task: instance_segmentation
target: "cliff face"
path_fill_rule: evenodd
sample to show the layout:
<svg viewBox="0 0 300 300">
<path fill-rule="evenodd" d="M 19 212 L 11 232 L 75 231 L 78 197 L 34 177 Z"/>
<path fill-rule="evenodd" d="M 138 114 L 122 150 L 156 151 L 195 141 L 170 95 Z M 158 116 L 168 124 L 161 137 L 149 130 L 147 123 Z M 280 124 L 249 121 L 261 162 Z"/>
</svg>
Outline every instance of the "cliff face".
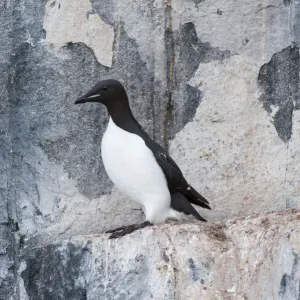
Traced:
<svg viewBox="0 0 300 300">
<path fill-rule="evenodd" d="M 169 151 L 191 184 L 211 202 L 213 211 L 201 213 L 211 222 L 221 221 L 254 214 L 300 207 L 300 113 L 299 82 L 300 2 L 296 0 L 256 0 L 239 3 L 233 0 L 220 1 L 200 0 L 137 1 L 85 0 L 38 1 L 34 0 L 5 0 L 0 3 L 0 100 L 0 236 L 0 299 L 82 299 L 95 299 L 84 294 L 85 285 L 62 273 L 58 280 L 76 294 L 65 296 L 53 296 L 46 288 L 51 279 L 38 279 L 29 272 L 39 273 L 40 268 L 49 268 L 61 259 L 55 250 L 61 242 L 77 235 L 99 234 L 107 229 L 144 220 L 138 206 L 116 192 L 104 171 L 100 151 L 101 138 L 107 123 L 107 115 L 103 106 L 93 104 L 75 107 L 74 100 L 100 79 L 115 78 L 123 82 L 128 92 L 133 113 L 149 134 Z M 90 249 L 85 252 L 75 243 L 70 242 L 71 270 L 86 268 L 85 260 L 90 258 Z M 163 231 L 145 231 L 164 240 L 162 232 L 177 232 L 180 227 L 164 227 Z M 297 284 L 298 273 L 284 272 L 280 281 L 294 280 Z M 282 292 L 278 299 L 295 299 Z M 22 276 L 26 279 L 22 292 L 19 281 Z M 200 239 L 193 247 L 200 249 L 203 245 Z M 144 259 L 157 260 L 143 252 Z M 149 287 L 150 293 L 135 299 L 146 299 L 152 293 Z M 207 240 L 207 247 L 213 247 L 213 241 Z M 111 299 L 112 291 L 102 298 Z M 178 293 L 170 299 L 181 299 Z M 108 243 L 95 238 L 95 243 Z M 181 268 L 178 276 L 186 276 Z M 138 233 L 131 238 L 142 239 Z M 153 271 L 146 268 L 147 277 Z M 49 267 L 42 267 L 44 259 Z M 36 295 L 34 284 L 39 287 Z M 292 260 L 293 250 L 288 256 Z"/>
<path fill-rule="evenodd" d="M 283 215 L 272 214 L 264 216 L 202 226 L 194 224 L 176 225 L 166 225 L 155 228 L 148 228 L 118 240 L 108 240 L 105 234 L 78 237 L 45 246 L 25 254 L 19 279 L 20 293 L 31 299 L 55 299 L 59 300 L 106 299 L 120 300 L 127 299 L 163 299 L 167 300 L 184 299 L 240 299 L 262 299 L 283 300 L 300 299 L 300 245 L 299 241 L 300 229 L 300 212 L 293 211 Z"/>
</svg>

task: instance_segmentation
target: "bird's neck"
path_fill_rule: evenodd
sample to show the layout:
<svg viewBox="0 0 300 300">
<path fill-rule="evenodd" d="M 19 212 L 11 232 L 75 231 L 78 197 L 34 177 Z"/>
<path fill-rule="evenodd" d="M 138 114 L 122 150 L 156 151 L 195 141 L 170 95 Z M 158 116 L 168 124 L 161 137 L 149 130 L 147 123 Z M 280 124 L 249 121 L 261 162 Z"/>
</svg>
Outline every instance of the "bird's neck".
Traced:
<svg viewBox="0 0 300 300">
<path fill-rule="evenodd" d="M 115 124 L 120 127 L 124 129 L 128 126 L 127 124 L 131 122 L 134 118 L 130 109 L 130 107 L 128 101 L 119 101 L 114 103 L 114 105 L 107 105 L 108 114 L 109 114 Z"/>
</svg>

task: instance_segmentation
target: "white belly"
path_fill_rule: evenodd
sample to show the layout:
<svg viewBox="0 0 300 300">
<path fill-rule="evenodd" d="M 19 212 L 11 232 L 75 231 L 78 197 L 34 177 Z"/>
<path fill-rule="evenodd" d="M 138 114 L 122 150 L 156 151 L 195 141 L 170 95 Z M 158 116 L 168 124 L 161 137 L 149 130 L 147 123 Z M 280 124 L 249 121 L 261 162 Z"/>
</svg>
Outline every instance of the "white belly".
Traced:
<svg viewBox="0 0 300 300">
<path fill-rule="evenodd" d="M 106 171 L 112 181 L 120 191 L 135 201 L 143 205 L 147 220 L 153 223 L 159 223 L 165 221 L 166 218 L 173 217 L 175 212 L 170 208 L 170 195 L 165 177 L 161 169 L 157 163 L 151 150 L 146 145 L 143 139 L 137 135 L 128 132 L 115 125 L 110 117 L 108 127 L 103 137 L 101 146 L 103 163 Z"/>
</svg>

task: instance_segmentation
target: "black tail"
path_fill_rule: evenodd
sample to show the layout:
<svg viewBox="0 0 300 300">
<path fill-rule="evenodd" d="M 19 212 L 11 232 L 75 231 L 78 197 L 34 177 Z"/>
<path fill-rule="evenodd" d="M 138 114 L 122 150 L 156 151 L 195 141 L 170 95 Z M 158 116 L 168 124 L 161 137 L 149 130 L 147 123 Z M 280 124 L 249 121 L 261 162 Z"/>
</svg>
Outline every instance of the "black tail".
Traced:
<svg viewBox="0 0 300 300">
<path fill-rule="evenodd" d="M 175 192 L 171 197 L 171 206 L 174 210 L 185 213 L 185 214 L 190 215 L 190 214 L 194 216 L 197 219 L 201 221 L 206 222 L 206 220 L 202 217 L 199 214 L 184 195 L 179 192 Z"/>
<path fill-rule="evenodd" d="M 195 205 L 211 210 L 210 205 L 209 207 L 209 202 L 202 196 L 191 186 L 189 184 L 189 187 L 185 190 L 181 192 L 188 198 L 189 202 Z"/>
</svg>

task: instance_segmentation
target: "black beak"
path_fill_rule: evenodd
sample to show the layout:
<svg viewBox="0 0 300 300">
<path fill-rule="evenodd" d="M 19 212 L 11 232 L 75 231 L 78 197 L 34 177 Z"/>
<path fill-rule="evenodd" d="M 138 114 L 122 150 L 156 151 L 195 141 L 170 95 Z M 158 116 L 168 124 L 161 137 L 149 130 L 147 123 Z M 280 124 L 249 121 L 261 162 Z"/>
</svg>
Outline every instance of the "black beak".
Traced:
<svg viewBox="0 0 300 300">
<path fill-rule="evenodd" d="M 73 103 L 76 104 L 80 104 L 88 102 L 99 102 L 98 99 L 99 101 L 100 94 L 94 94 L 90 95 L 88 94 L 90 93 L 86 94 L 79 98 Z"/>
<path fill-rule="evenodd" d="M 73 103 L 76 104 L 80 104 L 85 103 L 89 101 L 85 96 L 83 96 L 79 98 Z"/>
</svg>

